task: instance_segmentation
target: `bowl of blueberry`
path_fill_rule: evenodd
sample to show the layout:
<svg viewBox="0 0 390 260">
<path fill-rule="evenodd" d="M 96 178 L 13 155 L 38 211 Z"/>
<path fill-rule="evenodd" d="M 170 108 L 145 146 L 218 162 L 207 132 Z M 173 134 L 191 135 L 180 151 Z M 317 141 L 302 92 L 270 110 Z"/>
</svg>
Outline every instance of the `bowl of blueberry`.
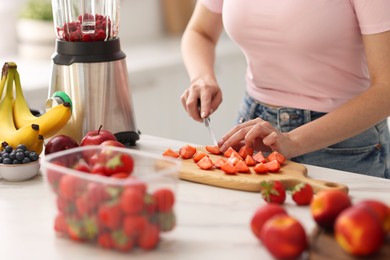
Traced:
<svg viewBox="0 0 390 260">
<path fill-rule="evenodd" d="M 0 153 L 0 177 L 8 181 L 24 181 L 32 178 L 38 174 L 40 166 L 39 159 L 39 155 L 33 151 L 29 151 L 23 144 L 19 144 L 15 149 L 13 147 L 6 145 Z"/>
</svg>

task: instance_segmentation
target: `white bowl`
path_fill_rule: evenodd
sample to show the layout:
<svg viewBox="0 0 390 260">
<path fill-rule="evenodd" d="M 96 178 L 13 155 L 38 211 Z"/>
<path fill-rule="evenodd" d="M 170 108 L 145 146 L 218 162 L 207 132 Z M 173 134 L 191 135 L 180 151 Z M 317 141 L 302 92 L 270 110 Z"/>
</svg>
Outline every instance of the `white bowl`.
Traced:
<svg viewBox="0 0 390 260">
<path fill-rule="evenodd" d="M 39 172 L 40 165 L 39 160 L 37 161 L 25 164 L 0 164 L 0 177 L 8 181 L 16 181 L 14 182 L 28 180 L 36 176 Z"/>
</svg>

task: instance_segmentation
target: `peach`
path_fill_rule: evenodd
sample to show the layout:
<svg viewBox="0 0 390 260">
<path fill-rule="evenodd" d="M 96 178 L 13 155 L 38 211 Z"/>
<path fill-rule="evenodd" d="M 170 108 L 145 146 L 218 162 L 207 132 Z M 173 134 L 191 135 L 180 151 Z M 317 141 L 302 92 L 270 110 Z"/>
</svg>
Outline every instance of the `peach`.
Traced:
<svg viewBox="0 0 390 260">
<path fill-rule="evenodd" d="M 300 256 L 306 249 L 308 245 L 306 233 L 302 225 L 299 221 L 292 217 L 287 215 L 279 214 L 266 221 L 262 229 L 261 233 L 262 241 L 265 246 L 268 250 L 275 258 L 280 259 L 294 259 Z"/>
<path fill-rule="evenodd" d="M 347 253 L 358 256 L 367 256 L 373 254 L 378 251 L 384 242 L 385 234 L 380 220 L 370 208 L 359 206 L 353 206 L 340 213 L 336 220 L 334 229 L 335 233 L 335 238 L 337 242 Z"/>
<path fill-rule="evenodd" d="M 310 205 L 311 214 L 316 223 L 321 227 L 328 230 L 332 230 L 334 225 L 335 220 L 342 210 L 346 209 L 352 205 L 351 200 L 348 195 L 348 194 L 342 191 L 336 190 L 324 190 L 317 193 L 317 194 L 313 199 Z"/>
<path fill-rule="evenodd" d="M 261 240 L 261 236 L 260 236 L 262 228 L 265 222 L 271 218 L 272 217 L 279 214 L 283 214 L 287 215 L 287 213 L 285 209 L 281 206 L 277 204 L 271 203 L 270 203 L 257 209 L 254 214 L 251 220 L 250 226 L 253 233 L 257 238 Z"/>
<path fill-rule="evenodd" d="M 368 199 L 356 203 L 356 206 L 360 206 L 367 207 L 374 212 L 374 213 L 380 220 L 382 224 L 383 228 L 386 233 L 390 233 L 390 208 L 384 203 L 378 200 Z"/>
</svg>

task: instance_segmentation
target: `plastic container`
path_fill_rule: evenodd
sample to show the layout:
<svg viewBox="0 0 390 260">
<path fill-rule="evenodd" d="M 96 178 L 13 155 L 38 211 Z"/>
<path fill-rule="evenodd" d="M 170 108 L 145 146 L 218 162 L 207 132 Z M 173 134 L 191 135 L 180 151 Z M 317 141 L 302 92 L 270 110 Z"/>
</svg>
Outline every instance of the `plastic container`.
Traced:
<svg viewBox="0 0 390 260">
<path fill-rule="evenodd" d="M 84 243 L 92 243 L 104 248 L 122 251 L 143 250 L 148 250 L 156 248 L 163 232 L 171 231 L 175 227 L 176 219 L 174 208 L 177 181 L 180 162 L 172 159 L 131 149 L 111 146 L 83 146 L 47 155 L 41 159 L 41 170 L 47 183 L 54 193 L 57 207 L 54 222 L 54 229 L 60 236 Z M 118 174 L 114 172 L 115 166 L 130 165 L 128 158 L 132 158 L 133 167 L 123 167 Z M 126 178 L 126 171 L 130 168 L 130 175 Z M 119 160 L 126 163 L 114 163 Z"/>
</svg>

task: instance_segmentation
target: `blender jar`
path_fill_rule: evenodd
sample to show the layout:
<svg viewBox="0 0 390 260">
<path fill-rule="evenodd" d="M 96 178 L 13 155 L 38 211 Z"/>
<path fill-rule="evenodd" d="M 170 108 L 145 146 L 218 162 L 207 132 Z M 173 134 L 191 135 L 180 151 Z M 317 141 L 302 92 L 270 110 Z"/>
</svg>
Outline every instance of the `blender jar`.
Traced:
<svg viewBox="0 0 390 260">
<path fill-rule="evenodd" d="M 57 38 L 63 41 L 80 42 L 105 41 L 116 38 L 118 37 L 119 21 L 119 10 L 120 0 L 52 0 L 53 15 Z"/>
</svg>

